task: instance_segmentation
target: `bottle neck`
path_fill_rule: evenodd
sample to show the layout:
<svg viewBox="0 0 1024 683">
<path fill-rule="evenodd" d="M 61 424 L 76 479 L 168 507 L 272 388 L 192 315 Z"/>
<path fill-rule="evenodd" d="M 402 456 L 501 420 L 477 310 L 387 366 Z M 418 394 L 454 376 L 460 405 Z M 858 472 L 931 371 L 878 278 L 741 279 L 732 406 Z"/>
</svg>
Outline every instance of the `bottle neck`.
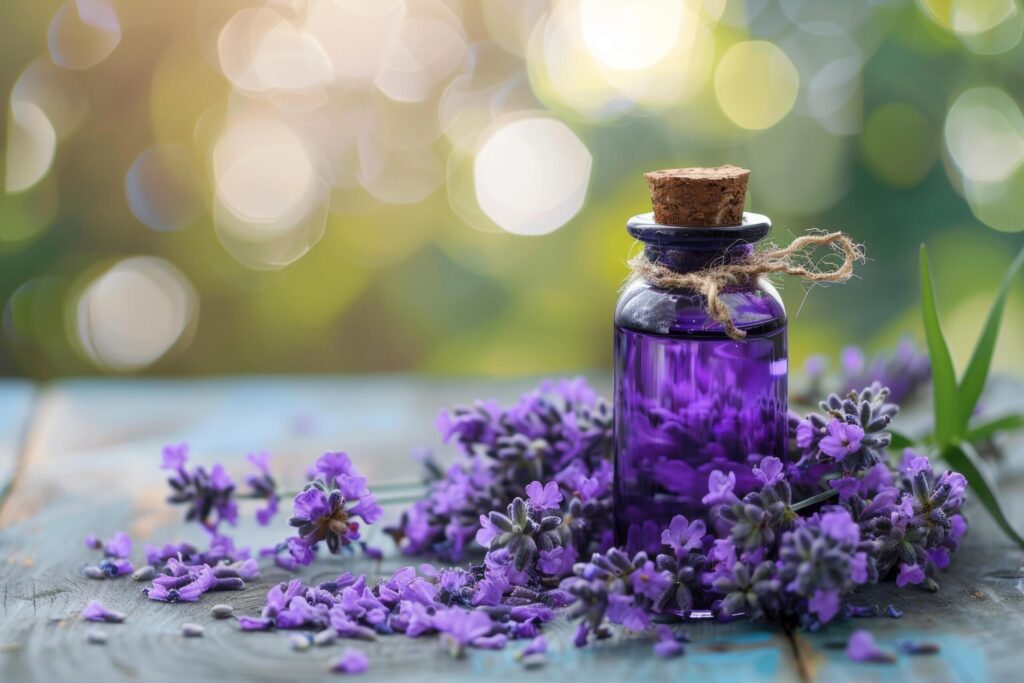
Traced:
<svg viewBox="0 0 1024 683">
<path fill-rule="evenodd" d="M 669 246 L 649 243 L 645 245 L 644 253 L 648 260 L 666 267 L 678 273 L 688 273 L 698 271 L 714 265 L 724 265 L 748 258 L 755 251 L 752 243 L 740 243 L 725 249 L 698 250 L 675 246 Z"/>
</svg>

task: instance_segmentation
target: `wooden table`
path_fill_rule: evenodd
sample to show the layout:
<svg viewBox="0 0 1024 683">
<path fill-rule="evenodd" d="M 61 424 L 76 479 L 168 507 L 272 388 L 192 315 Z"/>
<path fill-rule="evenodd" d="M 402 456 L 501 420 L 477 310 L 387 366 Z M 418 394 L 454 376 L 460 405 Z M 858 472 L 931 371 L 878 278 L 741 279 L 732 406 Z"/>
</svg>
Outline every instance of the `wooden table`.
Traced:
<svg viewBox="0 0 1024 683">
<path fill-rule="evenodd" d="M 360 378 L 237 378 L 198 380 L 78 380 L 37 388 L 27 383 L 0 382 L 0 583 L 3 611 L 0 627 L 0 681 L 55 683 L 66 681 L 296 681 L 337 680 L 325 668 L 347 643 L 295 653 L 283 633 L 241 634 L 232 620 L 214 621 L 208 614 L 213 602 L 230 602 L 239 613 L 258 614 L 268 588 L 288 575 L 271 567 L 244 592 L 209 595 L 197 604 L 162 605 L 144 599 L 131 579 L 94 581 L 80 573 L 97 555 L 82 545 L 86 533 L 105 535 L 123 528 L 137 540 L 136 560 L 143 541 L 200 540 L 201 534 L 180 524 L 180 510 L 166 506 L 164 477 L 158 469 L 162 445 L 188 440 L 197 462 L 223 461 L 237 479 L 245 472 L 244 454 L 268 449 L 286 489 L 300 485 L 295 477 L 324 450 L 347 450 L 373 484 L 411 482 L 419 473 L 407 454 L 416 446 L 439 446 L 432 424 L 439 409 L 486 395 L 507 402 L 534 385 L 533 381 L 441 380 L 389 376 Z M 1020 554 L 1003 541 L 982 511 L 970 509 L 971 531 L 937 595 L 885 586 L 863 591 L 861 604 L 896 605 L 905 617 L 849 620 L 818 634 L 787 634 L 764 625 L 695 623 L 688 629 L 693 641 L 684 657 L 665 661 L 652 657 L 648 641 L 618 638 L 581 651 L 571 646 L 571 627 L 557 622 L 548 632 L 553 649 L 544 668 L 526 673 L 513 655 L 522 645 L 514 642 L 506 651 L 471 651 L 464 661 L 452 661 L 439 651 L 436 639 L 381 638 L 370 644 L 357 643 L 372 659 L 366 680 L 440 681 L 525 679 L 571 681 L 697 680 L 702 681 L 1024 681 L 1024 584 Z M 868 628 L 890 652 L 904 639 L 938 644 L 939 654 L 901 658 L 894 666 L 849 663 L 842 648 L 853 628 Z M 126 624 L 102 626 L 110 638 L 105 646 L 87 644 L 77 612 L 93 597 L 129 615 Z M 388 573 L 404 560 L 390 556 L 382 566 L 336 558 L 317 561 L 302 577 L 323 580 L 344 570 Z M 255 548 L 285 535 L 283 519 L 268 531 L 243 520 L 236 535 Z M 204 624 L 205 637 L 185 640 L 178 631 L 184 621 Z M 1004 488 L 1024 489 L 1012 466 L 1002 478 Z M 1016 522 L 1024 524 L 1024 495 L 1011 497 Z M 599 377 L 595 383 L 607 392 L 608 381 Z"/>
</svg>

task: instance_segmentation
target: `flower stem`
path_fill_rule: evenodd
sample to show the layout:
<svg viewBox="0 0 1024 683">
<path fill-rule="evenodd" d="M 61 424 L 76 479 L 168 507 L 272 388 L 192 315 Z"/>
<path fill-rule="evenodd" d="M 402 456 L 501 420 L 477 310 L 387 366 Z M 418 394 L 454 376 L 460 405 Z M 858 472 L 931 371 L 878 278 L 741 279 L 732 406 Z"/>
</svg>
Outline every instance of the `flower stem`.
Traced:
<svg viewBox="0 0 1024 683">
<path fill-rule="evenodd" d="M 838 490 L 832 489 L 820 493 L 798 502 L 792 505 L 790 509 L 794 512 L 826 500 L 838 495 Z"/>
<path fill-rule="evenodd" d="M 422 492 L 411 492 L 405 495 L 398 495 L 394 494 L 379 496 L 375 496 L 378 504 L 383 505 L 403 504 L 416 502 L 423 497 Z M 267 496 L 262 496 L 250 494 L 239 494 L 234 497 L 238 500 L 264 500 Z M 280 498 L 286 499 L 293 498 L 299 493 L 295 492 L 284 492 L 277 494 Z"/>
</svg>

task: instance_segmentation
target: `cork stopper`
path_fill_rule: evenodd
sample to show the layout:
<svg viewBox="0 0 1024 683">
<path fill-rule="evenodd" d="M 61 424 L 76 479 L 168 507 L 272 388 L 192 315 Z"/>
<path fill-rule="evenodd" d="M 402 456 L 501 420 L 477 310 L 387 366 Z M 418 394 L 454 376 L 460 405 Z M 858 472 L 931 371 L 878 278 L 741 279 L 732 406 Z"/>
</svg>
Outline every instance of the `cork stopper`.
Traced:
<svg viewBox="0 0 1024 683">
<path fill-rule="evenodd" d="M 645 174 L 650 189 L 655 221 L 660 225 L 704 227 L 738 226 L 742 223 L 743 211 L 750 171 L 733 165 L 724 165 L 713 168 L 684 168 L 653 171 Z"/>
</svg>

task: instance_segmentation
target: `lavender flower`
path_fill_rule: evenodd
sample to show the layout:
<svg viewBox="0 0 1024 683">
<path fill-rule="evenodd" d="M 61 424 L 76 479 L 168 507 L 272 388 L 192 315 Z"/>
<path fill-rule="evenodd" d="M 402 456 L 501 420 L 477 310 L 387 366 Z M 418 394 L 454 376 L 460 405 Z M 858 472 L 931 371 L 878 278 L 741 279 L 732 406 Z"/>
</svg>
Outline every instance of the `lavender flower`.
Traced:
<svg viewBox="0 0 1024 683">
<path fill-rule="evenodd" d="M 542 655 L 547 653 L 548 645 L 546 637 L 542 635 L 538 635 L 519 653 L 519 657 L 527 657 L 533 655 Z"/>
<path fill-rule="evenodd" d="M 387 530 L 405 552 L 412 554 L 434 554 L 453 561 L 460 559 L 479 528 L 479 517 L 502 508 L 516 497 L 529 498 L 528 484 L 535 493 L 530 504 L 556 510 L 563 490 L 580 500 L 580 508 L 599 498 L 586 519 L 579 522 L 577 531 L 594 529 L 599 535 L 610 534 L 610 511 L 602 518 L 598 509 L 611 509 L 606 495 L 611 483 L 611 412 L 607 403 L 599 399 L 583 379 L 542 383 L 538 390 L 522 396 L 516 404 L 506 409 L 489 400 L 441 413 L 436 424 L 444 440 L 456 444 L 465 458 L 443 471 L 430 456 L 421 458 L 429 476 L 428 498 L 410 507 L 396 527 Z M 604 548 L 576 546 L 585 553 Z M 534 482 L 547 482 L 538 490 L 531 487 Z"/>
<path fill-rule="evenodd" d="M 310 480 L 320 479 L 325 482 L 331 487 L 338 485 L 337 478 L 343 475 L 350 476 L 359 476 L 358 472 L 354 466 L 349 455 L 345 452 L 326 452 L 320 456 L 309 473 Z"/>
<path fill-rule="evenodd" d="M 832 419 L 827 428 L 828 435 L 819 441 L 819 448 L 824 454 L 840 462 L 859 451 L 864 437 L 864 431 L 859 425 L 846 423 L 838 419 Z"/>
<path fill-rule="evenodd" d="M 348 573 L 312 586 L 297 579 L 271 587 L 261 617 L 238 617 L 241 630 L 298 629 L 315 633 L 299 639 L 303 648 L 341 638 L 366 639 L 397 633 L 416 638 L 436 634 L 454 657 L 469 647 L 498 650 L 512 640 L 531 640 L 522 656 L 538 658 L 547 647 L 542 630 L 562 610 L 578 623 L 575 645 L 610 635 L 610 625 L 651 633 L 655 624 L 684 615 L 695 603 L 717 601 L 722 619 L 738 614 L 816 628 L 840 615 L 878 614 L 877 609 L 849 605 L 850 594 L 861 584 L 891 578 L 900 586 L 936 587 L 933 576 L 948 564 L 967 526 L 961 514 L 967 482 L 957 473 L 934 474 L 927 459 L 909 451 L 895 471 L 884 457 L 889 437 L 885 430 L 897 409 L 886 401 L 888 390 L 875 386 L 821 403 L 823 412 L 790 422 L 800 462 L 786 467 L 777 457 L 751 458 L 751 471 L 712 471 L 708 479 L 707 518 L 674 517 L 666 529 L 654 523 L 632 525 L 629 542 L 647 550 L 635 552 L 613 547 L 609 411 L 582 380 L 545 384 L 507 409 L 486 401 L 442 415 L 438 422 L 444 438 L 462 449 L 463 458 L 444 471 L 429 455 L 421 456 L 430 476 L 427 497 L 411 506 L 391 533 L 405 553 L 458 558 L 475 542 L 487 550 L 482 563 L 457 568 L 403 567 L 381 581 Z M 196 601 L 207 591 L 239 589 L 260 571 L 256 560 L 216 528 L 230 519 L 233 487 L 222 468 L 189 468 L 185 445 L 165 449 L 164 462 L 180 501 L 212 533 L 208 550 L 180 543 L 146 548 L 147 560 L 160 570 L 148 592 L 151 600 Z M 365 545 L 359 525 L 374 523 L 383 512 L 345 452 L 324 453 L 309 472 L 311 483 L 295 497 L 292 524 L 298 534 L 260 552 L 289 570 L 309 563 L 322 541 L 332 553 Z M 249 456 L 257 471 L 245 479 L 254 496 L 267 499 L 266 522 L 278 495 L 265 456 Z M 654 650 L 659 657 L 682 654 L 682 640 L 669 627 L 657 626 Z M 127 562 L 123 537 L 112 543 L 90 538 L 89 547 L 109 548 L 107 563 Z M 724 416 L 712 435 L 715 449 L 728 442 L 741 418 Z M 335 667 L 341 672 L 361 671 L 366 659 L 347 653 Z M 738 477 L 761 485 L 741 498 L 736 493 Z"/>
<path fill-rule="evenodd" d="M 730 504 L 721 503 L 712 510 L 711 516 L 725 529 L 729 530 L 732 539 L 737 546 L 749 551 L 772 546 L 778 534 L 790 526 L 795 516 L 791 508 L 791 490 L 787 481 L 777 474 L 782 464 L 777 458 L 767 457 L 762 459 L 757 469 L 764 484 L 760 490 L 749 493 L 740 501 L 733 495 L 730 487 L 727 500 L 732 500 Z M 716 473 L 720 483 L 724 478 L 720 472 L 714 471 L 709 482 L 710 495 L 715 495 Z"/>
<path fill-rule="evenodd" d="M 682 655 L 684 650 L 683 645 L 672 629 L 664 625 L 660 625 L 657 629 L 658 640 L 653 648 L 655 654 L 660 657 L 665 658 L 670 658 Z"/>
<path fill-rule="evenodd" d="M 131 555 L 132 547 L 132 541 L 129 535 L 122 531 L 115 531 L 112 537 L 105 540 L 101 540 L 96 536 L 91 534 L 87 536 L 85 542 L 87 547 L 95 549 L 102 549 L 105 556 L 111 558 L 127 558 Z"/>
<path fill-rule="evenodd" d="M 700 550 L 703 545 L 703 539 L 707 532 L 704 520 L 696 520 L 691 524 L 683 515 L 677 515 L 672 518 L 669 528 L 662 532 L 661 542 L 671 547 L 679 559 L 692 550 Z"/>
<path fill-rule="evenodd" d="M 742 561 L 737 561 L 732 568 L 731 574 L 721 576 L 714 581 L 713 587 L 715 591 L 724 595 L 720 608 L 720 614 L 725 617 L 744 613 L 757 622 L 778 615 L 783 584 L 776 574 L 776 567 L 771 561 L 763 561 L 753 567 Z"/>
<path fill-rule="evenodd" d="M 525 489 L 527 496 L 527 500 L 531 507 L 541 511 L 554 510 L 558 510 L 563 499 L 557 482 L 551 481 L 543 485 L 537 480 L 526 486 Z"/>
<path fill-rule="evenodd" d="M 120 576 L 129 575 L 134 572 L 134 566 L 129 560 L 122 558 L 118 558 L 106 557 L 97 567 L 108 577 L 114 578 Z"/>
<path fill-rule="evenodd" d="M 703 594 L 704 585 L 712 582 L 702 574 L 707 564 L 707 556 L 694 552 L 682 554 L 675 552 L 671 554 L 660 554 L 656 557 L 655 564 L 659 570 L 667 573 L 671 578 L 670 584 L 655 598 L 654 609 L 659 612 L 669 612 L 674 611 L 681 613 L 692 608 L 695 601 L 695 594 Z M 728 567 L 732 567 L 732 562 L 727 562 Z M 735 561 L 734 553 L 731 560 Z"/>
<path fill-rule="evenodd" d="M 349 674 L 359 674 L 368 670 L 369 666 L 369 660 L 361 651 L 353 649 L 346 649 L 342 655 L 331 666 L 331 671 L 336 673 Z"/>
<path fill-rule="evenodd" d="M 261 617 L 239 616 L 238 621 L 239 627 L 244 631 L 265 631 L 273 628 L 273 620 L 266 617 Z"/>
<path fill-rule="evenodd" d="M 709 493 L 702 498 L 702 502 L 706 505 L 711 506 L 726 504 L 733 504 L 739 500 L 733 492 L 736 482 L 736 477 L 734 472 L 729 472 L 726 474 L 718 470 L 714 470 L 709 477 Z"/>
<path fill-rule="evenodd" d="M 846 650 L 847 655 L 850 660 L 858 662 L 883 663 L 891 663 L 895 661 L 894 656 L 879 649 L 871 633 L 864 630 L 857 630 L 850 636 Z"/>
<path fill-rule="evenodd" d="M 946 472 L 936 477 L 927 460 L 912 451 L 906 451 L 895 485 L 880 483 L 875 487 L 864 486 L 863 494 L 874 498 L 866 499 L 859 495 L 850 500 L 850 506 L 863 532 L 874 539 L 874 556 L 880 576 L 887 577 L 898 569 L 897 582 L 902 585 L 919 584 L 934 589 L 935 583 L 927 577 L 948 562 L 948 553 L 956 549 L 964 529 L 963 518 L 959 513 L 965 497 L 966 481 L 959 473 Z"/>
<path fill-rule="evenodd" d="M 259 525 L 264 526 L 269 524 L 273 517 L 277 514 L 279 506 L 279 498 L 276 492 L 276 483 L 271 474 L 269 467 L 270 454 L 264 452 L 248 454 L 245 458 L 253 465 L 256 471 L 247 475 L 245 480 L 250 490 L 250 495 L 257 498 L 263 498 L 267 503 L 256 511 L 256 518 Z"/>
<path fill-rule="evenodd" d="M 562 539 L 556 531 L 562 523 L 561 517 L 543 515 L 544 507 L 530 506 L 520 498 L 516 498 L 507 508 L 507 515 L 493 511 L 486 517 L 480 516 L 481 528 L 477 535 L 477 541 L 491 550 L 507 548 L 513 557 L 516 569 L 522 571 L 533 563 L 539 550 L 551 550 L 561 545 Z"/>
<path fill-rule="evenodd" d="M 634 593 L 643 595 L 653 601 L 657 600 L 662 594 L 673 582 L 673 576 L 667 571 L 656 569 L 654 562 L 649 560 L 631 574 Z"/>
<path fill-rule="evenodd" d="M 172 558 L 176 558 L 187 562 L 191 561 L 198 556 L 199 552 L 197 548 L 191 544 L 182 542 L 184 543 L 167 543 L 159 547 L 149 544 L 145 545 L 144 552 L 147 563 L 154 566 L 162 565 Z"/>
<path fill-rule="evenodd" d="M 321 480 L 316 480 L 295 497 L 293 517 L 289 521 L 290 525 L 298 528 L 299 538 L 306 547 L 313 548 L 321 541 L 325 541 L 331 553 L 336 553 L 360 539 L 358 518 L 369 524 L 378 520 L 384 512 L 366 486 L 366 479 L 356 474 L 342 473 L 334 477 L 339 488 L 331 489 Z M 292 552 L 299 563 L 308 564 L 308 557 L 304 554 Z"/>
<path fill-rule="evenodd" d="M 92 600 L 80 611 L 80 617 L 86 620 L 97 622 L 119 623 L 124 622 L 126 618 L 126 614 L 116 611 L 107 609 L 99 600 Z"/>
<path fill-rule="evenodd" d="M 839 613 L 845 596 L 857 585 L 867 582 L 873 569 L 868 554 L 861 547 L 860 530 L 847 510 L 838 508 L 804 520 L 793 530 L 784 534 L 779 550 L 779 563 L 778 576 L 788 594 L 807 600 L 807 610 L 821 623 L 828 623 Z"/>
<path fill-rule="evenodd" d="M 581 617 L 590 629 L 596 631 L 601 630 L 605 617 L 608 621 L 636 630 L 647 628 L 650 622 L 648 614 L 654 602 L 645 591 L 636 591 L 633 576 L 636 572 L 650 571 L 647 582 L 640 580 L 641 586 L 652 581 L 664 591 L 672 584 L 672 578 L 669 572 L 662 570 L 655 573 L 649 565 L 648 555 L 641 551 L 631 558 L 624 551 L 614 548 L 603 555 L 594 553 L 589 563 L 578 563 L 574 568 L 574 576 L 563 581 L 560 586 L 577 600 L 569 614 L 574 617 Z"/>
<path fill-rule="evenodd" d="M 842 351 L 842 365 L 843 375 L 841 379 L 842 389 L 849 390 L 876 382 L 890 389 L 890 396 L 893 401 L 900 402 L 912 397 L 931 379 L 931 367 L 928 355 L 919 351 L 910 339 L 902 339 L 895 350 L 878 354 L 866 360 L 863 352 L 855 347 L 848 347 Z"/>
<path fill-rule="evenodd" d="M 164 447 L 162 468 L 172 471 L 167 483 L 172 487 L 172 493 L 167 499 L 171 504 L 187 504 L 186 521 L 199 521 L 208 530 L 216 530 L 221 521 L 225 521 L 233 525 L 237 523 L 237 504 L 233 498 L 235 487 L 234 483 L 220 464 L 215 464 L 209 472 L 202 466 L 187 468 L 188 452 L 188 445 L 184 443 Z"/>
<path fill-rule="evenodd" d="M 442 634 L 442 640 L 452 657 L 461 657 L 466 646 L 477 643 L 491 632 L 494 627 L 492 620 L 487 614 L 479 611 L 467 611 L 458 607 L 451 607 L 440 610 L 434 615 L 433 622 L 434 628 Z M 486 646 L 488 641 L 483 641 Z"/>
<path fill-rule="evenodd" d="M 191 567 L 180 565 L 174 567 L 172 574 L 159 576 L 153 580 L 153 584 L 147 593 L 148 599 L 165 602 L 195 602 L 214 585 L 217 580 L 209 566 Z"/>
<path fill-rule="evenodd" d="M 887 402 L 889 391 L 876 383 L 860 391 L 852 391 L 844 398 L 832 393 L 820 406 L 825 415 L 812 413 L 796 425 L 793 433 L 797 450 L 803 453 L 796 467 L 806 469 L 817 463 L 837 464 L 843 473 L 857 472 L 870 468 L 883 459 L 892 436 L 885 430 L 898 411 L 898 406 Z"/>
</svg>

